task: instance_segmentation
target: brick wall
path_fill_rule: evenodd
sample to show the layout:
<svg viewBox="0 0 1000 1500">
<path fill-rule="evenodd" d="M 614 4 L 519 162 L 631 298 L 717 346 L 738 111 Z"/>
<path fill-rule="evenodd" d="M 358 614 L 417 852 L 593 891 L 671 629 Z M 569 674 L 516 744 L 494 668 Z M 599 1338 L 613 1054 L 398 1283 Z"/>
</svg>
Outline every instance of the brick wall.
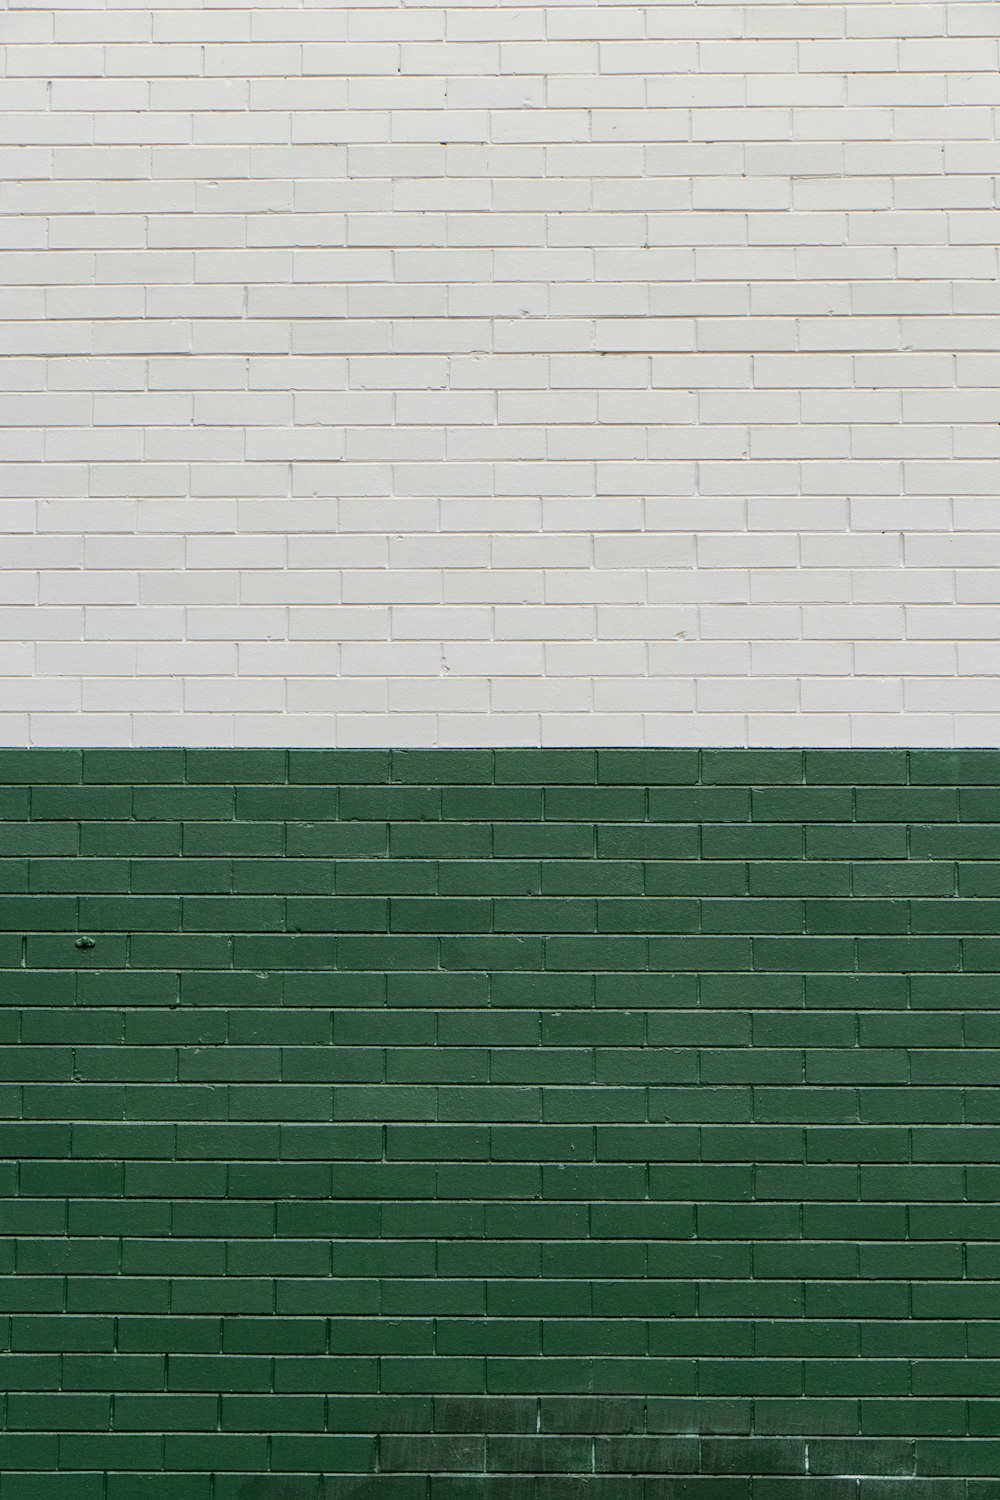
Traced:
<svg viewBox="0 0 1000 1500">
<path fill-rule="evenodd" d="M 1000 8 L 989 0 L 680 3 L 261 3 L 65 4 L 13 0 L 0 16 L 4 359 L 0 362 L 1 744 L 811 744 L 996 745 L 1000 330 L 996 240 Z"/>
<path fill-rule="evenodd" d="M 997 1495 L 1000 1300 L 997 1027 L 998 753 L 601 751 L 372 752 L 2 751 L 2 1282 L 6 1424 L 0 1439 L 1 1500 L 697 1500 L 988 1500 Z"/>
</svg>

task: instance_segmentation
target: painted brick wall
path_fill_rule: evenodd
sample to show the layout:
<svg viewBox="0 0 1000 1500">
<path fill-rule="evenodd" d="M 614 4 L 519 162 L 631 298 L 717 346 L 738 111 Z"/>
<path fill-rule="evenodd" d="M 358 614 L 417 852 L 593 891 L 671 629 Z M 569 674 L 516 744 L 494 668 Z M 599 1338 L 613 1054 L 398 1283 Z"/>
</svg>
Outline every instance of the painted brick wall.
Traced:
<svg viewBox="0 0 1000 1500">
<path fill-rule="evenodd" d="M 3 373 L 0 515 L 4 529 L 0 741 L 15 744 L 998 744 L 996 492 L 1000 489 L 1000 300 L 995 283 L 999 8 L 988 0 L 893 3 L 430 4 L 62 6 L 12 0 L 2 16 Z"/>
<path fill-rule="evenodd" d="M 2 774 L 2 1321 L 6 1428 L 0 1438 L 0 1500 L 667 1500 L 995 1500 L 1000 1465 L 998 1406 L 1000 1107 L 997 1042 L 1000 753 L 675 752 L 6 751 Z"/>
</svg>

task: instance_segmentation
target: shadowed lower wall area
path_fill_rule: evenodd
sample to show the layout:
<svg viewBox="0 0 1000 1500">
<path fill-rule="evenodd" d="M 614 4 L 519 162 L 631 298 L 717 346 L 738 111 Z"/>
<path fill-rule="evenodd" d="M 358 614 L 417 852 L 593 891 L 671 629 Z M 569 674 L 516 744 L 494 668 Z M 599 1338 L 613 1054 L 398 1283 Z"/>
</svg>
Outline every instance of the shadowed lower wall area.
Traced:
<svg viewBox="0 0 1000 1500">
<path fill-rule="evenodd" d="M 993 1500 L 1000 1495 L 1000 983 L 1000 751 L 50 751 L 0 751 L 2 1258 L 0 1500 L 788 1500 Z"/>
</svg>

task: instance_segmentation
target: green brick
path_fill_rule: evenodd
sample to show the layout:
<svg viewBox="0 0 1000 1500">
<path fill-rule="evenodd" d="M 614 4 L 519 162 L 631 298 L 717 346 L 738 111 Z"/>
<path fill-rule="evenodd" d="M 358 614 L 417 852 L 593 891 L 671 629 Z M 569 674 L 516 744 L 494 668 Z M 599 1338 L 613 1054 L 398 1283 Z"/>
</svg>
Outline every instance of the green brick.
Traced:
<svg viewBox="0 0 1000 1500">
<path fill-rule="evenodd" d="M 853 795 L 850 788 L 804 787 L 776 787 L 756 788 L 751 793 L 752 818 L 756 822 L 765 823 L 840 824 L 851 820 L 853 809 Z"/>
<path fill-rule="evenodd" d="M 701 855 L 707 859 L 763 861 L 799 859 L 803 851 L 803 836 L 801 827 L 787 824 L 705 824 L 701 831 Z"/>
<path fill-rule="evenodd" d="M 549 785 L 592 783 L 596 780 L 597 754 L 590 750 L 534 750 L 498 749 L 494 754 L 494 778 L 498 784 L 514 782 Z"/>
<path fill-rule="evenodd" d="M 955 787 L 874 787 L 858 786 L 855 795 L 855 816 L 859 822 L 892 823 L 950 823 L 958 819 L 960 806 L 959 793 Z"/>
<path fill-rule="evenodd" d="M 492 851 L 499 859 L 574 859 L 587 858 L 593 853 L 595 836 L 594 828 L 586 823 L 562 822 L 551 821 L 546 823 L 497 823 L 492 825 Z"/>
<path fill-rule="evenodd" d="M 687 933 L 699 923 L 699 908 L 697 902 L 678 899 L 648 899 L 636 900 L 624 898 L 598 901 L 596 924 L 597 930 L 606 933 L 647 931 L 651 933 Z M 595 925 L 591 916 L 590 927 Z"/>
<path fill-rule="evenodd" d="M 210 822 L 189 822 L 183 825 L 183 852 L 185 856 L 240 856 L 281 855 L 285 840 L 285 827 L 278 822 L 245 824 L 232 822 Z M 162 827 L 164 831 L 159 841 L 161 847 L 137 848 L 133 852 L 138 855 L 172 854 L 181 852 L 179 847 L 169 847 L 169 840 L 175 827 L 180 834 L 180 825 L 150 825 L 142 825 L 149 842 L 153 843 L 153 837 Z M 289 853 L 296 853 L 289 838 Z"/>
<path fill-rule="evenodd" d="M 175 821 L 141 823 L 83 822 L 80 826 L 80 852 L 85 856 L 119 859 L 123 856 L 136 857 L 159 857 L 180 855 L 182 845 L 182 825 Z M 193 829 L 202 826 L 212 828 L 220 825 L 187 825 Z M 52 825 L 64 828 L 68 825 Z M 192 845 L 198 841 L 192 838 Z"/>
<path fill-rule="evenodd" d="M 235 817 L 242 822 L 271 821 L 336 821 L 339 815 L 342 794 L 337 788 L 302 786 L 237 786 L 235 793 Z M 223 803 L 217 816 L 234 816 L 231 802 Z M 197 816 L 196 811 L 186 813 L 188 817 Z"/>
<path fill-rule="evenodd" d="M 429 883 L 443 895 L 537 895 L 542 890 L 543 868 L 539 862 L 512 860 L 467 860 L 455 859 L 432 865 L 433 877 Z M 560 871 L 569 867 L 569 862 L 561 861 L 549 868 Z M 410 870 L 425 868 L 416 861 L 410 861 L 407 866 Z M 402 891 L 404 887 L 399 883 L 395 889 Z M 572 880 L 572 873 L 565 878 Z"/>
<path fill-rule="evenodd" d="M 520 898 L 495 900 L 492 909 L 492 927 L 499 932 L 564 932 L 591 933 L 597 930 L 608 930 L 599 916 L 595 916 L 595 904 L 591 901 L 568 896 L 560 898 Z"/>
<path fill-rule="evenodd" d="M 685 970 L 698 972 L 708 970 L 731 972 L 747 970 L 751 967 L 751 943 L 749 938 L 703 936 L 672 938 L 652 938 L 649 944 L 649 963 L 651 968 L 662 970 Z"/>
<path fill-rule="evenodd" d="M 183 861 L 174 859 L 156 860 L 132 860 L 128 866 L 126 883 L 132 892 L 153 894 L 174 893 L 187 896 L 191 895 L 228 892 L 233 886 L 232 864 L 229 860 L 201 860 L 186 857 Z"/>
<path fill-rule="evenodd" d="M 648 863 L 643 867 L 645 893 L 650 896 L 741 896 L 747 893 L 748 883 L 746 867 L 741 863 L 725 863 L 717 861 L 691 862 L 674 861 L 669 863 Z M 803 894 L 801 883 L 794 890 Z M 631 890 L 622 890 L 619 894 L 632 894 Z M 628 870 L 629 866 L 617 866 L 618 869 Z M 796 866 L 800 873 L 800 881 L 802 866 Z"/>
<path fill-rule="evenodd" d="M 914 920 L 914 911 L 917 904 L 900 900 L 823 900 L 805 902 L 805 927 L 811 935 L 834 934 L 882 935 L 905 934 L 912 926 L 918 930 L 928 930 L 926 926 Z"/>
<path fill-rule="evenodd" d="M 185 774 L 185 752 L 181 749 L 87 749 L 82 754 L 84 782 L 119 783 L 182 782 Z"/>
<path fill-rule="evenodd" d="M 961 749 L 952 751 L 921 750 L 909 752 L 909 772 L 912 783 L 949 784 L 957 785 L 997 783 L 1000 779 L 1000 753 L 990 750 Z"/>
<path fill-rule="evenodd" d="M 176 932 L 181 925 L 181 903 L 177 897 L 151 896 L 98 896 L 90 895 L 79 898 L 79 926 L 88 932 L 145 930 Z"/>
<path fill-rule="evenodd" d="M 580 821 L 604 824 L 619 822 L 640 822 L 646 817 L 647 793 L 644 787 L 569 787 L 549 786 L 544 789 L 544 815 L 546 819 L 557 822 Z"/>
<path fill-rule="evenodd" d="M 990 1500 L 1000 1402 L 993 1357 L 1000 1310 L 1000 1087 L 995 1070 L 1000 992 L 1000 754 L 993 752 L 643 750 L 0 752 L 4 829 L 0 1119 L 0 1279 L 8 1313 L 0 1500 L 47 1494 L 81 1500 L 314 1500 L 380 1483 L 388 1500 L 519 1500 L 654 1500 L 867 1500 Z"/>
<path fill-rule="evenodd" d="M 444 786 L 441 793 L 440 811 L 442 818 L 463 822 L 487 819 L 492 822 L 515 821 L 538 821 L 543 815 L 543 790 L 539 787 L 503 786 Z"/>
<path fill-rule="evenodd" d="M 5 899 L 0 917 L 0 929 L 6 931 L 49 930 L 76 926 L 76 902 L 72 897 L 46 896 L 12 896 Z"/>
<path fill-rule="evenodd" d="M 768 860 L 751 865 L 749 869 L 749 894 L 755 897 L 779 897 L 783 896 L 816 897 L 844 896 L 850 894 L 851 866 L 846 862 L 828 860 L 819 862 Z"/>
<path fill-rule="evenodd" d="M 30 790 L 31 817 L 40 821 L 65 819 L 72 821 L 105 819 L 114 820 L 128 819 L 131 815 L 134 793 L 125 777 L 124 784 L 90 787 L 33 785 Z M 20 789 L 9 787 L 4 789 L 3 816 L 12 819 L 27 818 L 27 790 L 23 792 L 24 803 L 15 800 Z"/>
<path fill-rule="evenodd" d="M 235 800 L 234 789 L 224 786 L 152 786 L 135 788 L 132 800 L 132 814 L 137 820 L 161 822 L 178 820 L 217 821 L 233 817 Z"/>
<path fill-rule="evenodd" d="M 706 750 L 701 752 L 701 779 L 707 783 L 733 783 L 742 784 L 779 783 L 783 785 L 793 785 L 801 782 L 803 771 L 803 758 L 801 752 L 794 750 Z"/>
<path fill-rule="evenodd" d="M 696 750 L 598 750 L 598 781 L 605 783 L 655 785 L 695 783 L 699 775 L 699 756 Z"/>
<path fill-rule="evenodd" d="M 446 937 L 432 947 L 439 953 L 440 967 L 452 970 L 536 970 L 549 966 L 546 961 L 548 944 L 536 937 L 504 936 Z M 427 944 L 422 948 L 415 945 L 408 950 L 416 960 L 428 953 L 431 945 Z M 556 940 L 551 941 L 574 944 L 578 941 L 574 939 Z M 384 939 L 379 950 L 385 953 Z M 374 961 L 376 953 L 374 948 L 371 955 Z M 559 950 L 564 953 L 570 951 L 564 948 Z"/>
<path fill-rule="evenodd" d="M 167 1434 L 163 1442 L 163 1462 L 170 1470 L 260 1470 L 266 1464 L 267 1442 L 265 1437 L 257 1435 L 240 1436 L 221 1434 Z"/>
<path fill-rule="evenodd" d="M 806 781 L 815 784 L 837 784 L 878 786 L 904 783 L 907 778 L 908 765 L 906 752 L 902 750 L 807 750 L 805 755 Z"/>
<path fill-rule="evenodd" d="M 150 1500 L 207 1500 L 210 1495 L 211 1475 L 163 1475 L 158 1472 L 150 1475 L 108 1475 L 108 1500 L 129 1500 L 135 1493 L 136 1484 L 141 1485 L 142 1494 Z"/>
<path fill-rule="evenodd" d="M 35 785 L 40 784 L 79 783 L 82 777 L 82 752 L 78 750 L 33 749 L 29 750 L 3 748 L 0 752 L 0 781 L 21 784 Z"/>
<path fill-rule="evenodd" d="M 0 1485 L 12 1500 L 103 1500 L 103 1475 L 94 1473 L 78 1473 L 56 1474 L 49 1469 L 42 1473 L 12 1472 L 0 1481 Z M 115 1499 L 125 1492 L 115 1491 Z"/>
<path fill-rule="evenodd" d="M 388 925 L 384 912 L 377 930 L 399 932 L 440 933 L 489 932 L 493 925 L 493 906 L 486 899 L 450 897 L 415 897 L 397 896 L 389 901 Z M 502 930 L 526 930 L 505 924 Z"/>
<path fill-rule="evenodd" d="M 654 860 L 665 859 L 690 859 L 698 856 L 699 830 L 695 824 L 658 824 L 608 825 L 598 824 L 597 829 L 597 854 L 602 859 Z M 566 853 L 587 854 L 592 853 L 591 847 L 583 847 Z M 587 831 L 582 828 L 578 831 L 582 835 Z M 545 854 L 556 851 L 539 851 Z"/>
<path fill-rule="evenodd" d="M 272 782 L 283 782 L 286 778 L 286 760 L 295 764 L 300 761 L 300 752 L 292 752 L 289 756 L 283 750 L 264 750 L 188 749 L 185 753 L 185 767 L 186 779 L 194 783 L 227 783 L 238 784 Z M 290 774 L 289 780 L 300 779 Z"/>
<path fill-rule="evenodd" d="M 390 779 L 390 752 L 386 750 L 294 750 L 287 752 L 288 781 L 352 785 L 371 782 L 384 783 Z M 249 776 L 241 775 L 238 768 L 238 758 L 243 752 L 232 752 L 236 758 L 230 777 L 235 780 L 250 780 Z"/>
<path fill-rule="evenodd" d="M 708 900 L 701 903 L 700 925 L 704 933 L 747 933 L 755 936 L 766 933 L 782 933 L 801 930 L 804 923 L 810 932 L 820 932 L 830 930 L 809 920 L 808 913 L 815 908 L 826 911 L 838 904 L 833 902 L 811 903 L 804 907 L 801 902 L 776 899 L 765 900 L 746 899 L 742 900 Z M 694 925 L 693 919 L 686 925 Z M 832 930 L 842 930 L 836 926 Z"/>
<path fill-rule="evenodd" d="M 293 823 L 284 828 L 285 855 L 297 860 L 313 861 L 320 858 L 368 858 L 384 856 L 389 826 L 381 822 L 362 823 Z M 263 836 L 254 823 L 238 827 L 242 845 L 220 849 L 216 852 L 251 856 L 264 855 L 282 855 L 282 825 L 266 825 Z M 243 877 L 253 866 L 239 864 Z M 411 825 L 400 825 L 408 831 Z"/>
<path fill-rule="evenodd" d="M 32 823 L 0 823 L 0 852 L 5 859 L 12 855 L 51 856 L 75 856 L 81 849 L 80 828 L 77 822 L 40 821 Z M 95 852 L 84 849 L 84 853 Z"/>
<path fill-rule="evenodd" d="M 396 750 L 391 751 L 391 779 L 395 782 L 409 782 L 430 781 L 440 784 L 460 784 L 464 782 L 490 782 L 493 778 L 493 753 L 489 750 Z"/>
<path fill-rule="evenodd" d="M 85 860 L 74 857 L 57 859 L 35 858 L 30 859 L 28 889 L 39 892 L 88 891 L 124 892 L 129 889 L 129 861 L 119 858 Z M 5 859 L 2 867 L 11 867 L 15 862 Z"/>
<path fill-rule="evenodd" d="M 438 866 L 432 861 L 399 861 L 387 859 L 376 861 L 346 859 L 336 861 L 333 872 L 333 883 L 338 895 L 388 895 L 433 893 L 437 888 Z M 324 862 L 297 862 L 293 873 L 294 881 L 285 882 L 289 894 L 316 894 L 329 891 L 331 870 Z"/>
</svg>

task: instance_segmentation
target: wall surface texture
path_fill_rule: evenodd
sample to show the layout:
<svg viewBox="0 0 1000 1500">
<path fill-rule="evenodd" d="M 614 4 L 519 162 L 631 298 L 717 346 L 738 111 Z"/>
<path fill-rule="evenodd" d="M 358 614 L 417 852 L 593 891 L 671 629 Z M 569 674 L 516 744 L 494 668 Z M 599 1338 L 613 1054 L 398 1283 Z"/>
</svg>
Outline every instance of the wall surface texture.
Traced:
<svg viewBox="0 0 1000 1500">
<path fill-rule="evenodd" d="M 0 1116 L 0 1500 L 1000 1500 L 1000 195 L 1000 7 L 993 0 L 584 3 L 9 0 L 0 24 Z"/>
<path fill-rule="evenodd" d="M 996 1500 L 1000 1484 L 999 1071 L 1000 754 L 634 751 L 352 752 L 3 751 L 2 1189 L 5 1431 L 0 1437 L 0 1500 L 764 1500 Z"/>
<path fill-rule="evenodd" d="M 5 259 L 0 518 L 4 527 L 0 739 L 11 744 L 1000 744 L 996 509 L 1000 480 L 1000 298 L 996 278 L 1000 7 L 988 0 L 923 3 L 383 4 L 12 3 L 0 19 L 8 50 L 0 89 Z"/>
</svg>

